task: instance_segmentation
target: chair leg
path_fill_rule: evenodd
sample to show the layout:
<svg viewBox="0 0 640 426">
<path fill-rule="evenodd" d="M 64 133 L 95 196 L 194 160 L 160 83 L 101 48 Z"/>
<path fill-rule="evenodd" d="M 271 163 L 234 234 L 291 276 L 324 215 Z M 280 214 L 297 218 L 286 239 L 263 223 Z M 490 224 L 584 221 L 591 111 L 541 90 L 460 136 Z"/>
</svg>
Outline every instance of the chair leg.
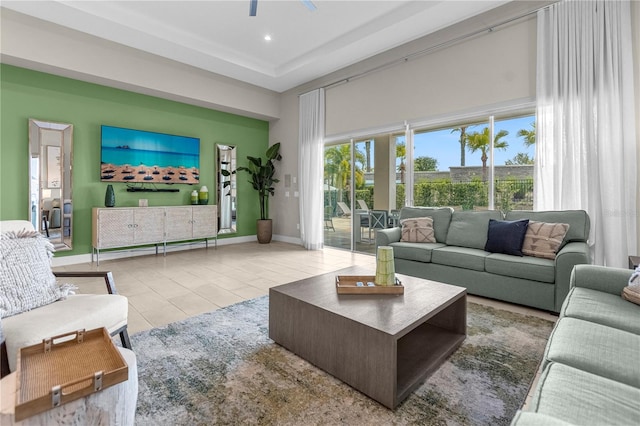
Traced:
<svg viewBox="0 0 640 426">
<path fill-rule="evenodd" d="M 119 334 L 120 334 L 121 342 L 123 347 L 128 349 L 132 349 L 131 343 L 129 337 L 127 329 L 126 328 L 122 330 L 121 330 Z"/>
<path fill-rule="evenodd" d="M 123 347 L 128 349 L 132 349 L 131 343 L 129 337 L 127 329 L 127 325 L 126 325 L 121 328 L 111 333 L 110 332 L 111 336 L 115 336 L 117 334 L 121 335 L 120 336 L 121 342 Z"/>
<path fill-rule="evenodd" d="M 6 343 L 3 341 L 0 345 L 0 378 L 5 376 L 9 374 L 10 373 L 8 361 L 8 356 L 6 347 Z"/>
</svg>

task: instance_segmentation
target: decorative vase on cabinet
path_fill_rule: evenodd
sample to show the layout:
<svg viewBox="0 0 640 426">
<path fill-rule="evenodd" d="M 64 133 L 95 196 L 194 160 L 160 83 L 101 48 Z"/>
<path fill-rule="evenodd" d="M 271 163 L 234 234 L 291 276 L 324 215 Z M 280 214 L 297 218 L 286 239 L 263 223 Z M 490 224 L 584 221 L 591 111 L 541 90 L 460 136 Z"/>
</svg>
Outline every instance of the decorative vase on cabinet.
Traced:
<svg viewBox="0 0 640 426">
<path fill-rule="evenodd" d="M 203 205 L 209 204 L 208 203 L 208 189 L 206 186 L 202 186 L 198 194 L 198 204 Z"/>
<path fill-rule="evenodd" d="M 113 188 L 111 184 L 108 184 L 107 187 L 105 195 L 105 207 L 114 207 L 115 205 L 115 194 Z"/>
</svg>

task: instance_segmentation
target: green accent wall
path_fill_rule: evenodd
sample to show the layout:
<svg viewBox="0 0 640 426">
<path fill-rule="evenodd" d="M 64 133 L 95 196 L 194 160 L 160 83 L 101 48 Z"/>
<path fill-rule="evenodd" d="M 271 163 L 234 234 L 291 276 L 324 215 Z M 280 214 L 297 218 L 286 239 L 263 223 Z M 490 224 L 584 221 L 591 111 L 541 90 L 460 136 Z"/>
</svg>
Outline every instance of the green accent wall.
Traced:
<svg viewBox="0 0 640 426">
<path fill-rule="evenodd" d="M 107 125 L 200 138 L 200 185 L 173 184 L 157 184 L 158 188 L 178 188 L 178 193 L 126 192 L 126 183 L 113 182 L 117 207 L 138 206 L 138 198 L 149 199 L 149 206 L 190 204 L 190 192 L 204 184 L 209 188 L 210 204 L 215 203 L 216 194 L 215 157 L 217 144 L 236 145 L 239 165 L 243 165 L 247 155 L 261 156 L 268 148 L 269 122 L 158 98 L 2 64 L 0 70 L 0 220 L 29 219 L 29 183 L 28 118 L 73 124 L 73 250 L 58 252 L 57 256 L 91 253 L 91 208 L 103 207 L 107 183 L 100 182 L 100 125 Z M 254 235 L 259 214 L 257 195 L 245 178 L 238 176 L 237 233 L 223 237 Z"/>
</svg>

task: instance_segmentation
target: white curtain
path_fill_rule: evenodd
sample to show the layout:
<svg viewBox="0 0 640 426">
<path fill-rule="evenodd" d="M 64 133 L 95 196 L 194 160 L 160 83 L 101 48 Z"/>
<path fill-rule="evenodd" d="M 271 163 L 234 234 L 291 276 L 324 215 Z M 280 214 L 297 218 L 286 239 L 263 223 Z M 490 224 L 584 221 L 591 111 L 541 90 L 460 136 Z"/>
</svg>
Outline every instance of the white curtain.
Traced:
<svg viewBox="0 0 640 426">
<path fill-rule="evenodd" d="M 590 244 L 593 263 L 610 266 L 626 267 L 628 255 L 636 252 L 636 145 L 630 11 L 629 1 L 562 1 L 538 12 L 536 165 L 534 173 L 536 210 L 582 209 L 587 211 L 591 220 Z"/>
<path fill-rule="evenodd" d="M 300 230 L 302 243 L 305 248 L 311 250 L 323 249 L 324 244 L 323 215 L 324 210 L 323 189 L 323 156 L 324 148 L 323 144 L 325 123 L 325 102 L 324 89 L 318 89 L 304 94 L 299 97 L 299 147 L 298 170 L 300 194 Z"/>
</svg>

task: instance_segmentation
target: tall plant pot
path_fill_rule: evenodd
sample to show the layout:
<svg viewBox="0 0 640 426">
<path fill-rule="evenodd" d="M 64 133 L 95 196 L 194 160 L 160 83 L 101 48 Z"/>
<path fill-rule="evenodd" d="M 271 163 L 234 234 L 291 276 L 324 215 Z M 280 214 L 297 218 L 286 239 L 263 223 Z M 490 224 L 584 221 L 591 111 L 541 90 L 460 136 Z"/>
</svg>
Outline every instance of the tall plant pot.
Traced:
<svg viewBox="0 0 640 426">
<path fill-rule="evenodd" d="M 272 236 L 272 219 L 258 219 L 257 222 L 257 236 L 258 242 L 262 244 L 267 244 L 271 242 Z"/>
</svg>

